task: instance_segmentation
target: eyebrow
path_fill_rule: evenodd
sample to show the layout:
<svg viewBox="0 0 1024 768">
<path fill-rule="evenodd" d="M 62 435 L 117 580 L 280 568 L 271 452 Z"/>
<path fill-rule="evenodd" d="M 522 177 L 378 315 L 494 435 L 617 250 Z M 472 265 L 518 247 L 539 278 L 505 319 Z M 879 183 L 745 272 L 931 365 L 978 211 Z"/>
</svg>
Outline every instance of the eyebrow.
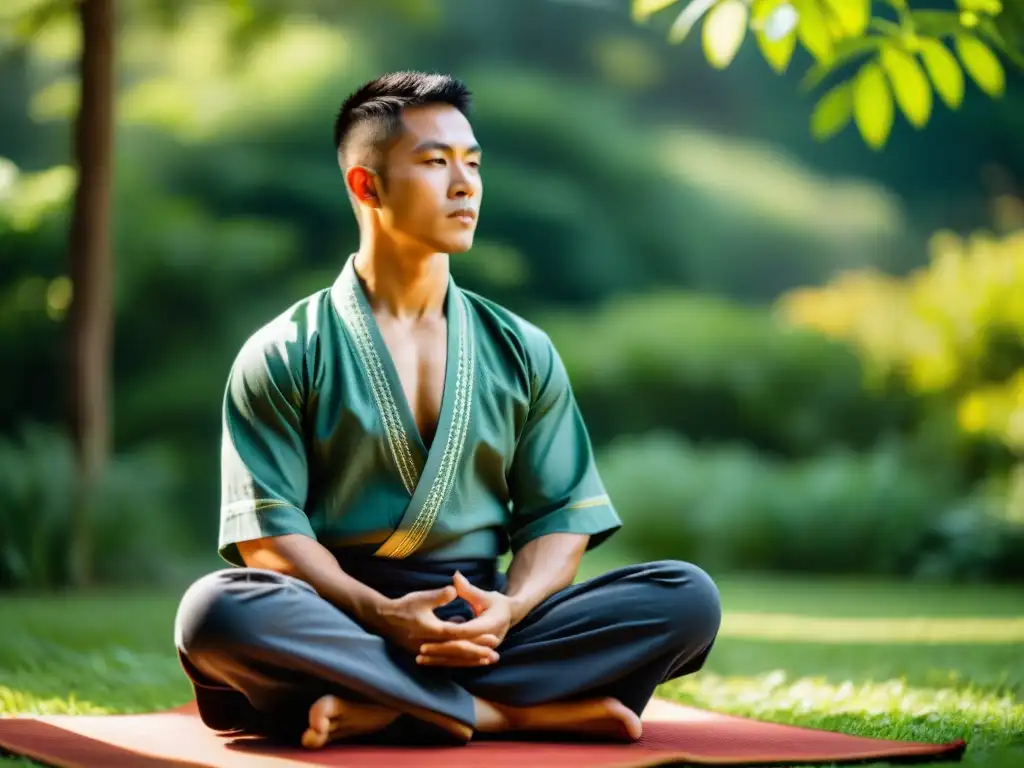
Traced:
<svg viewBox="0 0 1024 768">
<path fill-rule="evenodd" d="M 454 151 L 452 146 L 439 141 L 425 141 L 416 146 L 412 152 L 417 153 L 433 150 L 449 152 Z M 481 147 L 477 144 L 473 144 L 466 148 L 466 153 L 482 153 Z"/>
</svg>

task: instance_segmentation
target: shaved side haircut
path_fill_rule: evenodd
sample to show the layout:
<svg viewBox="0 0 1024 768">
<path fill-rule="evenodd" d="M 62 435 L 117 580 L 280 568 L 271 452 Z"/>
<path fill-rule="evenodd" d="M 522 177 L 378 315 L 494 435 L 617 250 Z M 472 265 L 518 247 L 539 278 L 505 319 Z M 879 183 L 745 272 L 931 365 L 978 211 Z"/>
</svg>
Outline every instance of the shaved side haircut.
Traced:
<svg viewBox="0 0 1024 768">
<path fill-rule="evenodd" d="M 401 110 L 413 107 L 441 104 L 451 105 L 468 117 L 471 106 L 471 93 L 465 84 L 449 75 L 414 72 L 398 72 L 385 75 L 365 84 L 345 100 L 340 109 L 334 124 L 334 143 L 340 167 L 344 170 L 355 165 L 367 166 L 384 177 L 383 158 L 388 148 L 401 134 Z"/>
</svg>

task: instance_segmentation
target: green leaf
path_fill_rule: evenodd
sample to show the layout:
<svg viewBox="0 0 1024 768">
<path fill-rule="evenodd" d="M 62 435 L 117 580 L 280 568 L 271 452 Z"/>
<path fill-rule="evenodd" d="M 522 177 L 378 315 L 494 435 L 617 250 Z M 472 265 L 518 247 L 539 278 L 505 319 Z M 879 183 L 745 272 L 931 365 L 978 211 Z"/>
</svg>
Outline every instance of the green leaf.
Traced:
<svg viewBox="0 0 1024 768">
<path fill-rule="evenodd" d="M 797 29 L 798 38 L 803 46 L 819 61 L 824 61 L 830 59 L 834 51 L 834 42 L 828 27 L 827 21 L 816 0 L 805 0 L 797 6 L 800 18 Z"/>
<path fill-rule="evenodd" d="M 795 30 L 777 40 L 771 40 L 762 27 L 780 5 L 786 4 L 786 0 L 765 0 L 757 3 L 753 7 L 752 18 L 756 30 L 755 35 L 759 47 L 764 58 L 776 73 L 781 74 L 787 70 L 796 46 L 796 34 Z"/>
<path fill-rule="evenodd" d="M 853 115 L 853 90 L 851 81 L 846 81 L 832 88 L 817 103 L 811 117 L 811 132 L 816 140 L 825 141 L 840 132 L 849 122 Z"/>
<path fill-rule="evenodd" d="M 835 48 L 832 56 L 829 60 L 820 62 L 812 67 L 806 74 L 801 83 L 801 88 L 805 91 L 813 90 L 827 78 L 835 70 L 861 56 L 879 51 L 884 42 L 884 38 L 872 37 L 842 40 Z"/>
<path fill-rule="evenodd" d="M 851 37 L 859 37 L 866 31 L 870 17 L 870 0 L 826 0 L 828 7 L 839 23 L 845 35 Z"/>
<path fill-rule="evenodd" d="M 853 109 L 855 121 L 864 140 L 870 147 L 877 150 L 884 146 L 892 128 L 894 117 L 894 107 L 891 93 L 884 73 L 880 65 L 874 62 L 869 62 L 862 67 L 853 84 Z"/>
<path fill-rule="evenodd" d="M 711 65 L 717 69 L 724 69 L 732 62 L 746 34 L 748 21 L 748 6 L 741 0 L 723 0 L 712 9 L 705 19 L 702 30 L 702 41 L 706 57 Z"/>
<path fill-rule="evenodd" d="M 933 103 L 931 86 L 921 66 L 913 56 L 893 46 L 887 46 L 882 50 L 881 62 L 888 76 L 896 102 L 910 123 L 916 128 L 922 128 L 928 121 L 931 114 Z"/>
<path fill-rule="evenodd" d="M 678 0 L 633 0 L 631 10 L 634 21 L 641 23 L 646 21 L 653 15 L 678 2 Z"/>
<path fill-rule="evenodd" d="M 960 13 L 955 11 L 923 10 L 915 10 L 910 12 L 909 16 L 914 28 L 918 34 L 926 36 L 939 38 L 956 34 L 962 31 L 962 26 L 960 22 Z"/>
<path fill-rule="evenodd" d="M 958 109 L 962 102 L 964 93 L 964 77 L 959 65 L 954 57 L 941 41 L 937 40 L 924 38 L 919 41 L 919 50 L 921 58 L 935 88 L 940 97 L 947 106 L 952 109 Z"/>
<path fill-rule="evenodd" d="M 986 38 L 1016 66 L 1024 69 L 1024 46 L 1019 49 L 1008 42 L 1000 30 L 996 22 L 991 19 L 981 19 L 978 28 L 979 32 L 983 33 Z"/>
<path fill-rule="evenodd" d="M 902 36 L 903 30 L 900 25 L 888 20 L 875 17 L 870 20 L 870 28 L 886 37 L 894 38 L 898 38 Z"/>
<path fill-rule="evenodd" d="M 676 19 L 670 28 L 668 34 L 668 41 L 673 44 L 678 44 L 683 42 L 699 20 L 718 0 L 692 0 Z"/>
<path fill-rule="evenodd" d="M 1001 63 L 991 49 L 977 38 L 966 35 L 959 35 L 954 39 L 957 53 L 966 71 L 980 88 L 992 97 L 1002 96 L 1005 86 L 1005 74 Z"/>
</svg>

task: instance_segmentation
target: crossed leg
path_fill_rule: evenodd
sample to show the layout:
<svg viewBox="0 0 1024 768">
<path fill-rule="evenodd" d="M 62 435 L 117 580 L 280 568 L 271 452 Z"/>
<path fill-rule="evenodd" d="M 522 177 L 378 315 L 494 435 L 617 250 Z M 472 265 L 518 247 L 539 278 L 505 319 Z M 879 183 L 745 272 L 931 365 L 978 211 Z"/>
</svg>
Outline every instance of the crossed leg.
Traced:
<svg viewBox="0 0 1024 768">
<path fill-rule="evenodd" d="M 622 568 L 562 591 L 545 601 L 511 632 L 499 650 L 501 661 L 490 667 L 448 670 L 418 666 L 411 656 L 366 631 L 300 581 L 266 571 L 238 569 L 217 572 L 199 580 L 183 597 L 176 624 L 176 643 L 186 671 L 193 682 L 202 717 L 211 728 L 250 728 L 300 736 L 308 747 L 374 732 L 402 736 L 391 726 L 424 724 L 463 743 L 477 733 L 558 731 L 634 740 L 640 736 L 639 714 L 660 682 L 700 669 L 717 632 L 721 614 L 716 588 L 702 570 L 684 563 L 665 561 Z"/>
</svg>

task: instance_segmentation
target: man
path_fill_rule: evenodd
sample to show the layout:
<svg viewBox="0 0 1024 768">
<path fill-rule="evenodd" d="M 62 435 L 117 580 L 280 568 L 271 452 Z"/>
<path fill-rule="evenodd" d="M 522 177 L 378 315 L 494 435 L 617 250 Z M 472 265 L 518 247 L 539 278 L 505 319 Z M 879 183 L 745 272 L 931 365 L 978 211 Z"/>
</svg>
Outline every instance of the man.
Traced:
<svg viewBox="0 0 1024 768">
<path fill-rule="evenodd" d="M 715 585 L 698 567 L 674 561 L 634 565 L 573 586 L 581 556 L 621 526 L 596 470 L 590 444 L 562 362 L 543 331 L 484 298 L 460 289 L 449 275 L 449 255 L 470 250 L 480 209 L 482 153 L 467 117 L 470 97 L 464 85 L 447 76 L 399 72 L 369 83 L 344 102 L 335 127 L 335 148 L 360 228 L 360 243 L 333 285 L 295 304 L 248 339 L 231 368 L 224 401 L 219 554 L 234 567 L 202 577 L 184 594 L 175 625 L 176 645 L 205 723 L 215 729 L 244 729 L 298 740 L 311 749 L 344 738 L 471 740 L 475 734 L 542 731 L 635 741 L 642 734 L 639 716 L 659 683 L 700 669 L 718 631 L 721 610 Z M 507 573 L 499 572 L 498 557 L 513 552 Z"/>
</svg>

